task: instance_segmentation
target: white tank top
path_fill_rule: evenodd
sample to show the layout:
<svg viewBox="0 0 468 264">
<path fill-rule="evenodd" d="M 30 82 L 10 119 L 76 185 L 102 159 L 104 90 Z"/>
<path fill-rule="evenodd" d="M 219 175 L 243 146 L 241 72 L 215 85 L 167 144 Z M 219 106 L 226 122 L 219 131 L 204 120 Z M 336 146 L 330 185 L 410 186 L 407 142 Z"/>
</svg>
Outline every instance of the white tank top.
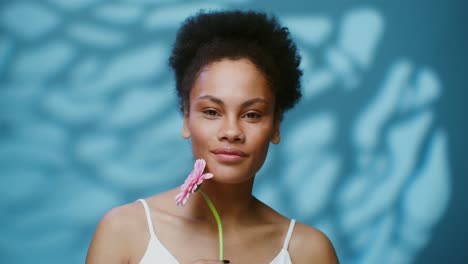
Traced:
<svg viewBox="0 0 468 264">
<path fill-rule="evenodd" d="M 158 239 L 155 234 L 151 217 L 150 211 L 148 205 L 144 199 L 138 199 L 143 204 L 147 220 L 150 235 L 150 239 L 147 248 L 143 257 L 139 264 L 152 264 L 156 263 L 169 264 L 179 264 L 175 257 L 170 253 Z M 295 221 L 293 218 L 290 223 L 288 231 L 282 248 L 279 253 L 269 264 L 292 264 L 288 249 L 289 242 L 295 225 Z"/>
</svg>

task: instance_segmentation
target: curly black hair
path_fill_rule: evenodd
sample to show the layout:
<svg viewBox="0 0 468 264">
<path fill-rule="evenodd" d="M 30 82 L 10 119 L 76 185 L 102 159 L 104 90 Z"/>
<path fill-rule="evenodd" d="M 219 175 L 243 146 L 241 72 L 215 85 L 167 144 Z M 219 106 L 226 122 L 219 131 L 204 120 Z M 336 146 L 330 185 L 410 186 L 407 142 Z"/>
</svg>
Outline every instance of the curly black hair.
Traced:
<svg viewBox="0 0 468 264">
<path fill-rule="evenodd" d="M 274 94 L 276 102 L 275 107 L 275 112 L 281 114 L 293 107 L 301 97 L 301 86 L 300 79 L 302 72 L 299 68 L 301 58 L 287 28 L 281 26 L 275 17 L 256 11 L 221 11 L 207 12 L 201 11 L 185 20 L 178 32 L 169 61 L 170 66 L 174 69 L 177 92 L 182 113 L 189 105 L 189 97 L 192 86 L 202 68 L 210 63 L 227 58 L 232 59 L 248 58 L 265 76 Z"/>
</svg>

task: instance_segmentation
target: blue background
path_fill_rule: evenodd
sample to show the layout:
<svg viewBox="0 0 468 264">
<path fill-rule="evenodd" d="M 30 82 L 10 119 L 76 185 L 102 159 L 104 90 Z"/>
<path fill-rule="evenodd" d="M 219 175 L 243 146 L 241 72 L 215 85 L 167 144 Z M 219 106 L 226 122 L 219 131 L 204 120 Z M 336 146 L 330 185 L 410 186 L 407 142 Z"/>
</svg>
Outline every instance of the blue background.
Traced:
<svg viewBox="0 0 468 264">
<path fill-rule="evenodd" d="M 175 33 L 182 20 L 199 9 L 252 8 L 273 13 L 289 28 L 301 51 L 304 73 L 302 102 L 286 115 L 282 125 L 282 143 L 271 148 L 267 161 L 256 178 L 255 194 L 282 213 L 323 230 L 332 239 L 342 263 L 462 263 L 466 259 L 467 229 L 464 218 L 467 208 L 466 109 L 467 19 L 463 16 L 468 4 L 462 1 L 233 1 L 172 1 L 23 0 L 0 2 L 0 263 L 83 263 L 89 242 L 100 217 L 111 208 L 179 185 L 192 167 L 190 145 L 180 137 L 181 119 L 176 102 L 173 79 L 166 63 Z"/>
</svg>

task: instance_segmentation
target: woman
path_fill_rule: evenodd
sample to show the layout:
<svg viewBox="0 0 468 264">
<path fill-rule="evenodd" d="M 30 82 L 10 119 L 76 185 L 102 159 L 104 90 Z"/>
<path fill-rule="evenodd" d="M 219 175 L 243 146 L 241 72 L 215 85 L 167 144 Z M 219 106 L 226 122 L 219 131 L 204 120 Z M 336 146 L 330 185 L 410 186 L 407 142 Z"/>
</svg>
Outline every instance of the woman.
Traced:
<svg viewBox="0 0 468 264">
<path fill-rule="evenodd" d="M 203 182 L 203 189 L 210 197 L 222 218 L 225 241 L 225 257 L 233 263 L 338 263 L 334 249 L 327 237 L 318 230 L 286 218 L 254 197 L 252 191 L 255 175 L 264 163 L 270 143 L 278 144 L 280 140 L 280 122 L 284 112 L 293 107 L 300 97 L 300 58 L 287 30 L 279 25 L 276 19 L 257 12 L 228 11 L 222 12 L 200 13 L 186 20 L 179 31 L 169 63 L 175 71 L 177 89 L 184 122 L 181 136 L 191 140 L 194 159 L 206 159 L 205 171 L 215 175 L 212 179 Z M 178 193 L 178 188 L 136 202 L 112 209 L 100 221 L 88 252 L 86 263 L 217 263 L 218 237 L 217 226 L 208 206 L 200 193 L 193 194 L 185 207 L 177 207 L 174 198 Z"/>
</svg>

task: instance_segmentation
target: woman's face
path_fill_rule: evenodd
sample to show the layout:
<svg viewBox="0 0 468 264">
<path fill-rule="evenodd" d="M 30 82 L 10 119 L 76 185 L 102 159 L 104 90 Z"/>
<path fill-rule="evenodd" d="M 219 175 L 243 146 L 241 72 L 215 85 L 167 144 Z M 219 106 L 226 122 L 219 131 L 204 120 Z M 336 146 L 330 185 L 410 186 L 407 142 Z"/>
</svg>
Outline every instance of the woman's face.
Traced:
<svg viewBox="0 0 468 264">
<path fill-rule="evenodd" d="M 190 105 L 184 114 L 184 125 L 182 133 L 185 138 L 191 138 L 193 154 L 196 159 L 201 158 L 205 159 L 207 163 L 207 170 L 215 175 L 214 180 L 227 183 L 240 183 L 252 178 L 261 167 L 266 157 L 270 141 L 276 143 L 279 139 L 278 131 L 279 121 L 275 119 L 275 98 L 264 76 L 249 59 L 239 59 L 235 60 L 224 59 L 220 61 L 214 62 L 203 68 L 195 82 L 190 93 Z"/>
</svg>

